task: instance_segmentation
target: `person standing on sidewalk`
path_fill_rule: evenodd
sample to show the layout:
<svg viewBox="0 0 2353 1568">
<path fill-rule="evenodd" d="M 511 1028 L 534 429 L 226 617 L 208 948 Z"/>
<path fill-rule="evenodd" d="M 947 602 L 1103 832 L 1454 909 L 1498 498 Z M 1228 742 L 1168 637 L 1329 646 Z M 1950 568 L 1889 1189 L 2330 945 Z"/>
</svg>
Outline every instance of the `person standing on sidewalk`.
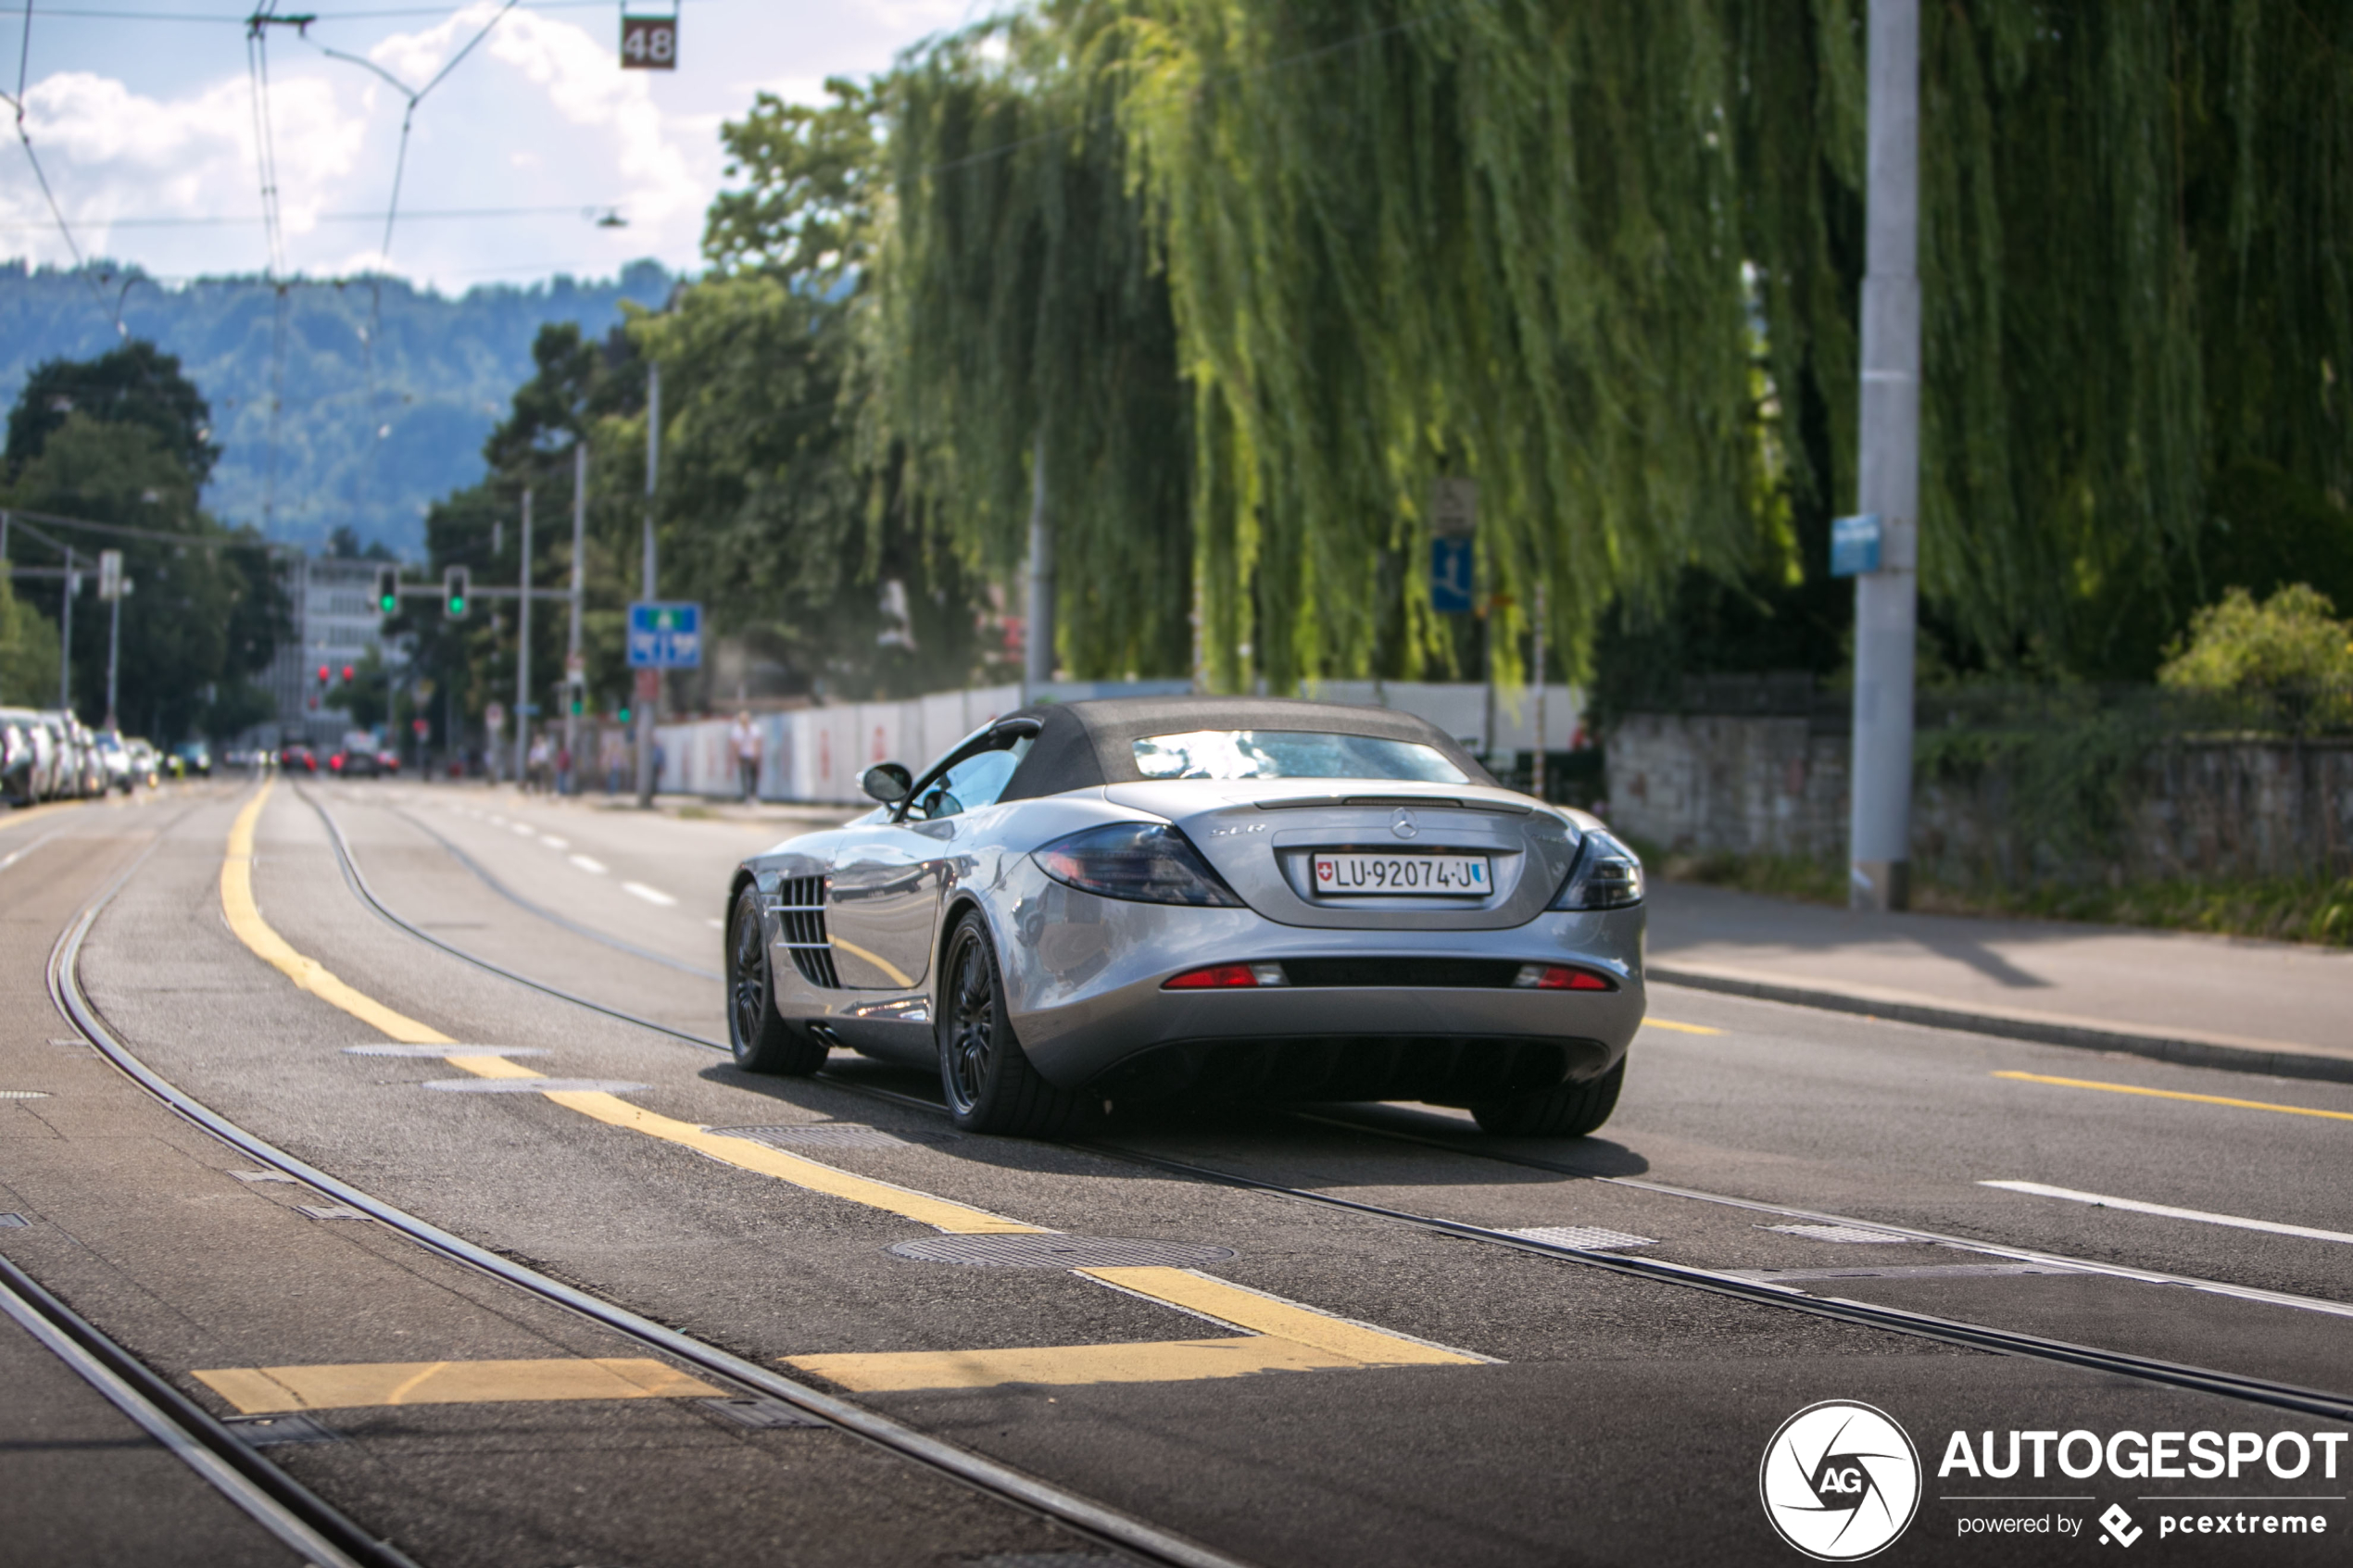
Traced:
<svg viewBox="0 0 2353 1568">
<path fill-rule="evenodd" d="M 736 762 L 742 801 L 748 805 L 756 799 L 761 756 L 762 738 L 748 711 L 739 711 L 729 734 L 730 747 Z"/>
</svg>

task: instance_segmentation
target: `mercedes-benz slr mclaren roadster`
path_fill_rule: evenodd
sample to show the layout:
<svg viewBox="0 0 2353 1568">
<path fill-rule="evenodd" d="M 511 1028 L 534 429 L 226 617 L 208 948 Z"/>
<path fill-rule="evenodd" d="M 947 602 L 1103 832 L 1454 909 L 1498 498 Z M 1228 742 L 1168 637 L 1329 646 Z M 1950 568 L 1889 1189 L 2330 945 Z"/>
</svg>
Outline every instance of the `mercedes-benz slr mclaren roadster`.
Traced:
<svg viewBox="0 0 2353 1568">
<path fill-rule="evenodd" d="M 974 733 L 916 777 L 896 762 L 870 769 L 863 786 L 882 806 L 840 828 L 794 837 L 744 861 L 732 884 L 725 948 L 731 1038 L 737 1061 L 751 1071 L 808 1074 L 837 1043 L 881 1059 L 938 1070 L 956 1123 L 971 1131 L 1051 1136 L 1104 1107 L 1189 1094 L 1290 1100 L 1411 1099 L 1468 1108 L 1491 1134 L 1578 1135 L 1600 1127 L 1617 1103 L 1628 1045 L 1642 1020 L 1643 874 L 1637 858 L 1592 818 L 1503 788 L 1448 735 L 1402 713 L 1279 699 L 1173 697 L 1091 701 L 1025 709 Z"/>
</svg>

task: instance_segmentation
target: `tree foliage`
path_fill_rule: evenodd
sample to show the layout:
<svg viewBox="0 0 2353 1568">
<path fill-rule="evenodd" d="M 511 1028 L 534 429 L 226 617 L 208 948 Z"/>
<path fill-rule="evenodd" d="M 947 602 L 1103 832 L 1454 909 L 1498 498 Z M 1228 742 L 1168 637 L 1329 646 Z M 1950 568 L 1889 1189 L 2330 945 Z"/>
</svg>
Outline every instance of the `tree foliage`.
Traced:
<svg viewBox="0 0 2353 1568">
<path fill-rule="evenodd" d="M 2353 687 L 2353 627 L 2334 617 L 2334 607 L 2326 596 L 2301 583 L 2284 587 L 2259 605 L 2245 588 L 2230 588 L 2219 602 L 2195 612 L 2185 644 L 2177 648 L 2159 674 L 2164 685 L 2186 691 L 2227 692 L 2285 685 Z"/>
</svg>

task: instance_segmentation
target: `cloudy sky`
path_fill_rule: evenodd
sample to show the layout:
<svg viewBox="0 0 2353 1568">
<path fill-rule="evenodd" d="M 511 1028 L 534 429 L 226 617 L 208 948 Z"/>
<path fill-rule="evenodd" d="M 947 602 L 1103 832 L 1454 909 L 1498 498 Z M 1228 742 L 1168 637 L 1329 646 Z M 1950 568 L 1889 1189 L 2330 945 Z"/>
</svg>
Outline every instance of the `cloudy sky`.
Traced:
<svg viewBox="0 0 2353 1568">
<path fill-rule="evenodd" d="M 524 0 L 500 16 L 500 0 L 437 6 L 422 0 L 278 0 L 277 12 L 317 14 L 306 39 L 290 26 L 267 30 L 267 99 L 288 271 L 320 277 L 383 268 L 445 289 L 553 275 L 608 276 L 624 261 L 649 255 L 679 270 L 696 265 L 702 211 L 724 176 L 716 129 L 764 90 L 812 102 L 827 75 L 868 76 L 921 38 L 1002 8 L 1000 0 L 684 0 L 676 71 L 621 70 L 616 0 Z M 0 90 L 15 95 L 20 73 L 27 129 L 83 252 L 135 263 L 163 279 L 262 270 L 271 261 L 256 154 L 256 94 L 243 14 L 235 0 L 33 0 L 26 50 L 16 48 L 25 0 L 0 3 Z M 61 264 L 71 259 L 21 148 L 0 145 L 0 256 Z M 392 82 L 421 89 L 497 16 L 482 43 L 417 105 L 388 256 L 384 230 L 407 97 Z M 632 13 L 667 15 L 672 0 L 632 0 Z M 624 229 L 598 226 L 607 210 L 628 220 Z"/>
</svg>

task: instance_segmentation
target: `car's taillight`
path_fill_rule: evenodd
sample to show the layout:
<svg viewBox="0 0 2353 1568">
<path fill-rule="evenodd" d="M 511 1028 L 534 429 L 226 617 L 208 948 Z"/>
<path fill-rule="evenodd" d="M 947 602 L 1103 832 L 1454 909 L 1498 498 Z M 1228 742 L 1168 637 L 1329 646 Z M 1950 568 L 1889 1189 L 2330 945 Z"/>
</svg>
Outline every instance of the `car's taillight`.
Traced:
<svg viewBox="0 0 2353 1568">
<path fill-rule="evenodd" d="M 1285 986 L 1290 983 L 1280 964 L 1268 962 L 1254 964 L 1227 964 L 1214 965 L 1182 972 L 1164 983 L 1164 989 L 1213 989 Z"/>
<path fill-rule="evenodd" d="M 1624 908 L 1641 903 L 1644 895 L 1644 873 L 1638 856 L 1629 848 L 1602 829 L 1589 831 L 1579 855 L 1551 908 L 1554 909 L 1605 909 Z"/>
<path fill-rule="evenodd" d="M 1241 903 L 1177 829 L 1165 822 L 1117 822 L 1082 831 L 1059 839 L 1035 852 L 1033 859 L 1049 876 L 1069 886 L 1114 899 L 1208 907 L 1240 907 Z"/>
<path fill-rule="evenodd" d="M 1615 990 L 1617 985 L 1606 977 L 1592 971 L 1562 965 L 1526 964 L 1520 968 L 1513 982 L 1514 987 L 1600 992 Z"/>
</svg>

